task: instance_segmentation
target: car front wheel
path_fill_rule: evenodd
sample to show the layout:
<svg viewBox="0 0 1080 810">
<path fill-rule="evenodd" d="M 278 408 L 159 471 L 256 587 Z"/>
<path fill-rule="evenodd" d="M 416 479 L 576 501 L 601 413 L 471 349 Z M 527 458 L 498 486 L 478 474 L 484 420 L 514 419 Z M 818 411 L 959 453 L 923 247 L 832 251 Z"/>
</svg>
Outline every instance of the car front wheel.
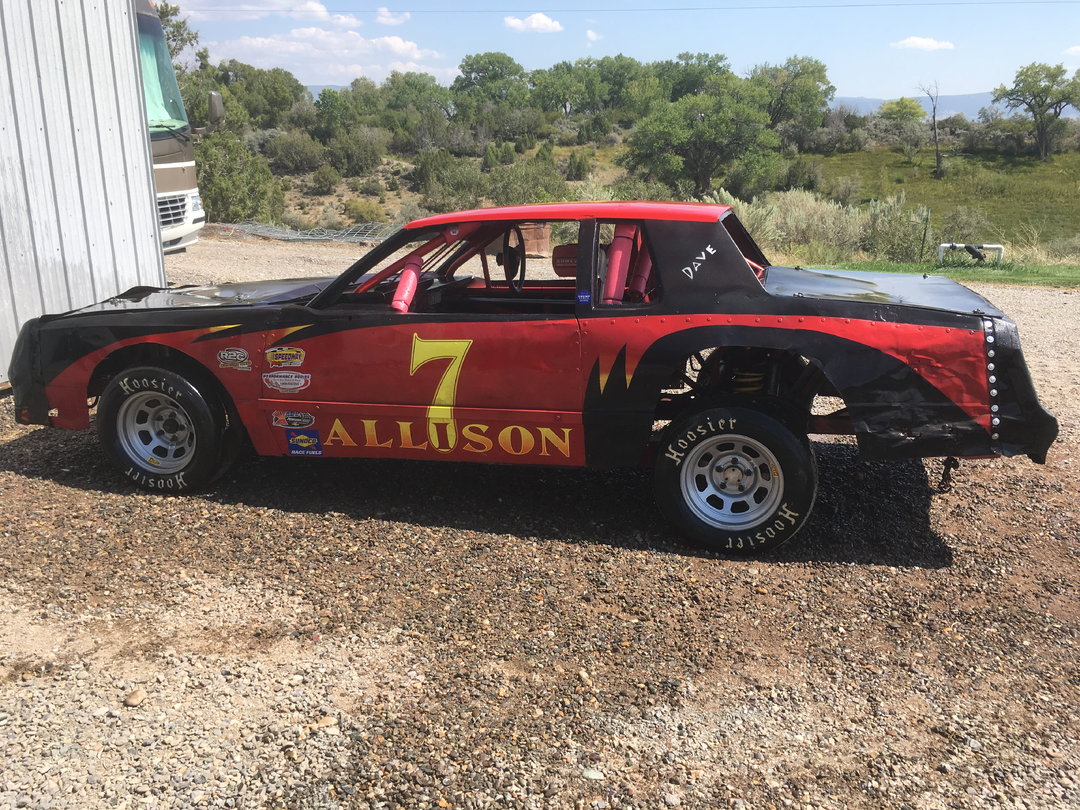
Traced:
<svg viewBox="0 0 1080 810">
<path fill-rule="evenodd" d="M 777 547 L 792 538 L 808 518 L 816 496 L 817 480 L 816 461 L 806 439 L 795 434 L 781 420 L 745 406 L 707 408 L 678 420 L 666 430 L 655 465 L 654 490 L 660 510 L 690 540 L 708 549 L 734 555 L 749 555 Z"/>
<path fill-rule="evenodd" d="M 146 366 L 126 369 L 109 381 L 100 398 L 97 416 L 99 435 L 104 447 L 124 475 L 141 488 L 156 491 L 181 491 L 203 487 L 223 471 L 229 460 L 228 417 L 222 403 L 207 387 L 200 388 L 178 373 L 163 368 Z"/>
</svg>

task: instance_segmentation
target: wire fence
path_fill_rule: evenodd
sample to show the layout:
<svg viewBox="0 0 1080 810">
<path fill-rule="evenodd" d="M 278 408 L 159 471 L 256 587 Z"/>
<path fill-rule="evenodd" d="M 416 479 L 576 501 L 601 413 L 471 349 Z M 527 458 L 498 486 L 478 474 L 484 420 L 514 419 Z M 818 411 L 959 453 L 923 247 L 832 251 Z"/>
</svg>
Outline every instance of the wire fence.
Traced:
<svg viewBox="0 0 1080 810">
<path fill-rule="evenodd" d="M 393 224 L 373 223 L 366 223 L 354 225 L 348 228 L 337 230 L 318 228 L 307 230 L 299 230 L 281 226 L 268 225 L 252 222 L 245 222 L 226 226 L 219 226 L 220 230 L 227 233 L 237 233 L 270 239 L 299 242 L 308 241 L 324 241 L 366 243 L 380 243 L 401 227 Z"/>
</svg>

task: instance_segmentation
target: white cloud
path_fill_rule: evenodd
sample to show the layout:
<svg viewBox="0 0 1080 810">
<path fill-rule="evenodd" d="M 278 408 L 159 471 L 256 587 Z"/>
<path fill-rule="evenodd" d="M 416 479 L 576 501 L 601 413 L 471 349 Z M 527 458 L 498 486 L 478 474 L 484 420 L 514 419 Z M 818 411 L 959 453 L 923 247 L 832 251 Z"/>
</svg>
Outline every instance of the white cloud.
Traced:
<svg viewBox="0 0 1080 810">
<path fill-rule="evenodd" d="M 517 32 L 546 33 L 560 32 L 564 27 L 557 21 L 542 13 L 534 13 L 523 19 L 515 17 L 504 17 L 504 27 Z"/>
<path fill-rule="evenodd" d="M 359 27 L 363 22 L 351 14 L 332 14 L 324 4 L 315 0 L 305 0 L 299 3 L 294 0 L 261 0 L 261 2 L 232 2 L 226 10 L 193 10 L 190 15 L 192 21 L 197 22 L 209 20 L 253 20 L 275 15 L 283 17 L 331 24 L 342 27 Z"/>
<path fill-rule="evenodd" d="M 897 42 L 890 43 L 891 47 L 906 49 L 913 49 L 925 51 L 947 50 L 951 50 L 955 47 L 953 43 L 948 41 L 942 41 L 927 37 L 911 36 Z"/>
<path fill-rule="evenodd" d="M 590 29 L 586 30 L 586 39 L 591 43 L 596 42 L 603 38 L 602 35 Z"/>
<path fill-rule="evenodd" d="M 1066 55 L 1075 56 L 1080 56 L 1080 45 L 1067 48 L 1063 53 Z"/>
<path fill-rule="evenodd" d="M 212 59 L 231 58 L 265 69 L 280 67 L 289 71 L 304 84 L 346 84 L 361 75 L 380 82 L 393 70 L 431 73 L 444 80 L 451 78 L 455 70 L 429 67 L 424 62 L 440 58 L 441 54 L 398 36 L 366 38 L 354 31 L 345 31 L 314 27 L 294 29 L 285 33 L 262 37 L 245 36 L 229 41 L 210 43 Z"/>
<path fill-rule="evenodd" d="M 385 7 L 380 7 L 377 11 L 376 22 L 380 24 L 394 26 L 402 24 L 408 21 L 411 16 L 410 12 L 403 12 L 399 14 L 395 14 Z"/>
</svg>

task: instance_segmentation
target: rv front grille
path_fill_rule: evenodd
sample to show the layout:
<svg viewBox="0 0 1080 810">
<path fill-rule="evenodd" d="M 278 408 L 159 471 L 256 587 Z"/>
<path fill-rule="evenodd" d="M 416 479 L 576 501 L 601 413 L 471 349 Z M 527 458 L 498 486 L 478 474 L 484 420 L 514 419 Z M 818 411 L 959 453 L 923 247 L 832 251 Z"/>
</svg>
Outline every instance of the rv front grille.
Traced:
<svg viewBox="0 0 1080 810">
<path fill-rule="evenodd" d="M 159 197 L 157 201 L 160 227 L 163 229 L 175 226 L 183 223 L 186 217 L 188 194 L 181 194 L 167 197 Z"/>
</svg>

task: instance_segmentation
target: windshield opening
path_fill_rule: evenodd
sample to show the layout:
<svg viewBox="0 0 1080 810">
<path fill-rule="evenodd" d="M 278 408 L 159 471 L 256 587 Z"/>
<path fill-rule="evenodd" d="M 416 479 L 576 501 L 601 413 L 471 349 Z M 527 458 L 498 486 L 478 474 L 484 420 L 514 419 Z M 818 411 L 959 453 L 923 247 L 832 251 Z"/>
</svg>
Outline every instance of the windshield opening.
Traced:
<svg viewBox="0 0 1080 810">
<path fill-rule="evenodd" d="M 151 15 L 137 14 L 139 37 L 139 54 L 142 73 L 143 88 L 151 137 L 167 134 L 169 130 L 187 130 L 189 125 L 167 44 L 159 21 Z"/>
</svg>

